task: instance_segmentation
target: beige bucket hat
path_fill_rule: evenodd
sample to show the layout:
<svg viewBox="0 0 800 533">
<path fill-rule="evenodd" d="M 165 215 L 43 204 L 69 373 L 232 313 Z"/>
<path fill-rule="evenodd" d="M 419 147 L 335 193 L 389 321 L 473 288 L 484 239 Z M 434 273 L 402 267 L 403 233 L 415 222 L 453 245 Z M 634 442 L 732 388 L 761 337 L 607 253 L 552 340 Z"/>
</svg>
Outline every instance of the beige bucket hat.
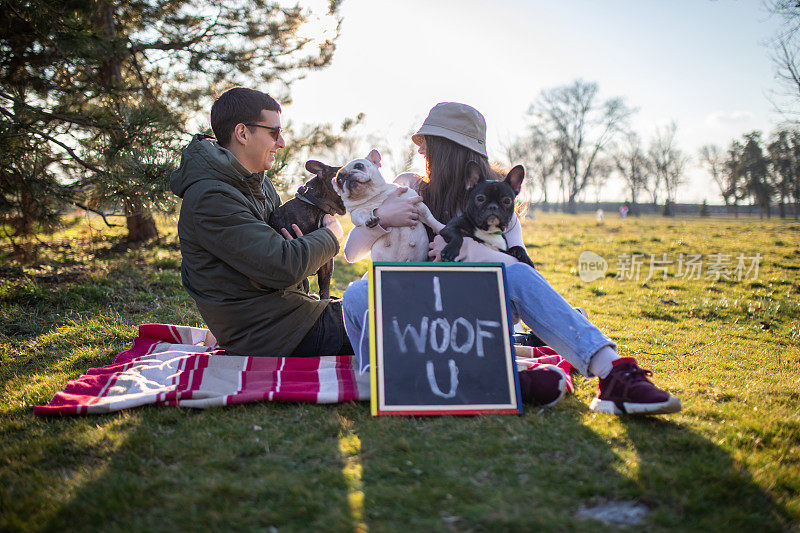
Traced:
<svg viewBox="0 0 800 533">
<path fill-rule="evenodd" d="M 412 136 L 412 140 L 417 146 L 421 145 L 424 135 L 431 135 L 443 137 L 472 150 L 484 156 L 488 157 L 486 150 L 486 125 L 484 117 L 474 108 L 464 104 L 452 102 L 442 102 L 432 108 L 420 129 Z"/>
</svg>

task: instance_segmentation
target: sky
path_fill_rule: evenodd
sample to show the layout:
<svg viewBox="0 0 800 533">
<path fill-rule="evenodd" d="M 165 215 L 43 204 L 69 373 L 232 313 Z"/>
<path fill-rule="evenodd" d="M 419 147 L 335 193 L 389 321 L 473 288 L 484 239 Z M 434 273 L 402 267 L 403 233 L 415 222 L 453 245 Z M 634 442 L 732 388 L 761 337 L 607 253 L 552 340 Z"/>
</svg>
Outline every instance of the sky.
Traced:
<svg viewBox="0 0 800 533">
<path fill-rule="evenodd" d="M 284 107 L 284 118 L 297 124 L 327 122 L 338 123 L 347 117 L 366 114 L 358 132 L 378 140 L 398 153 L 411 147 L 410 137 L 436 102 L 459 101 L 476 107 L 487 119 L 487 143 L 490 159 L 502 161 L 503 146 L 524 132 L 529 120 L 526 113 L 541 91 L 569 83 L 578 78 L 599 83 L 601 98 L 622 97 L 628 105 L 638 109 L 630 124 L 647 142 L 659 128 L 676 121 L 678 147 L 694 157 L 701 145 L 712 143 L 723 146 L 757 128 L 769 135 L 782 120 L 773 103 L 781 88 L 777 80 L 768 42 L 779 28 L 779 21 L 767 13 L 760 0 L 524 0 L 402 0 L 343 0 L 341 33 L 331 65 L 291 84 L 292 103 Z M 689 183 L 678 190 L 678 201 L 720 203 L 720 196 L 696 161 L 686 171 Z M 603 192 L 603 200 L 623 199 L 622 183 L 611 181 Z M 312 33 L 325 27 L 320 23 Z"/>
</svg>

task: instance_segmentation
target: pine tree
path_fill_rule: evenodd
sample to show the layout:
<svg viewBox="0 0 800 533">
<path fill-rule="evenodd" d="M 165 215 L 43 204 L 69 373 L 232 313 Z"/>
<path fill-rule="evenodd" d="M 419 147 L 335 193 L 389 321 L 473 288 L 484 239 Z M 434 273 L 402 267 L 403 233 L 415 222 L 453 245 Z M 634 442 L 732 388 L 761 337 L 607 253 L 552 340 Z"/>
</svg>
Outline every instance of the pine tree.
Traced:
<svg viewBox="0 0 800 533">
<path fill-rule="evenodd" d="M 790 139 L 790 145 L 793 170 L 793 178 L 789 190 L 790 197 L 791 197 L 794 204 L 794 219 L 797 220 L 800 218 L 800 131 L 795 130 L 791 132 Z"/>
<path fill-rule="evenodd" d="M 738 202 L 747 197 L 747 188 L 745 182 L 745 171 L 743 161 L 744 146 L 738 140 L 733 140 L 728 150 L 723 163 L 724 186 L 722 192 L 723 197 L 730 198 L 730 203 L 726 205 L 733 206 L 734 216 L 738 219 Z"/>
<path fill-rule="evenodd" d="M 752 197 L 754 201 L 760 208 L 762 219 L 765 212 L 769 219 L 771 215 L 770 205 L 773 193 L 773 186 L 769 179 L 769 173 L 768 160 L 764 155 L 761 145 L 761 132 L 755 131 L 744 135 L 745 143 L 742 155 L 742 163 L 745 188 Z"/>
<path fill-rule="evenodd" d="M 792 132 L 785 130 L 780 130 L 775 133 L 775 139 L 767 147 L 767 151 L 769 155 L 769 164 L 772 172 L 775 191 L 778 201 L 779 215 L 782 219 L 786 217 L 786 202 L 791 199 L 793 186 L 797 178 L 798 167 L 797 163 L 794 159 L 791 143 L 791 138 Z"/>
<path fill-rule="evenodd" d="M 271 90 L 280 100 L 287 101 L 289 84 L 307 72 L 330 64 L 339 27 L 338 0 L 331 1 L 327 10 L 315 23 L 328 22 L 328 33 L 312 37 L 306 25 L 316 15 L 304 9 L 256 0 L 0 0 L 0 157 L 6 162 L 0 170 L 0 219 L 17 234 L 31 233 L 42 222 L 54 221 L 63 205 L 72 204 L 103 214 L 125 214 L 130 241 L 146 240 L 158 234 L 151 213 L 165 208 L 173 201 L 165 186 L 177 160 L 180 140 L 192 115 L 206 112 L 214 95 L 235 84 Z"/>
</svg>

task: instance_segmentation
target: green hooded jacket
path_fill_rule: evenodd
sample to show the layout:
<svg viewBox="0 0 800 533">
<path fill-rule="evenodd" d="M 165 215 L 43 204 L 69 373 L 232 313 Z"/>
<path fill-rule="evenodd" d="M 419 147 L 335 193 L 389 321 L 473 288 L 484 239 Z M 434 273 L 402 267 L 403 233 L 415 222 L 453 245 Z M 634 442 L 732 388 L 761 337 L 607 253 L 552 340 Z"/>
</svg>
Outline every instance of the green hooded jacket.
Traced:
<svg viewBox="0 0 800 533">
<path fill-rule="evenodd" d="M 302 237 L 287 241 L 267 223 L 274 208 L 280 205 L 280 199 L 271 182 L 261 173 L 252 174 L 226 149 L 207 136 L 197 134 L 183 152 L 180 167 L 170 178 L 170 190 L 183 199 L 178 225 L 182 261 L 181 270 L 182 284 L 196 303 L 203 318 L 221 346 L 231 353 L 241 355 L 284 356 L 291 354 L 328 304 L 328 300 L 318 301 L 303 291 L 301 282 L 338 253 L 339 243 L 329 228 L 322 228 Z"/>
</svg>

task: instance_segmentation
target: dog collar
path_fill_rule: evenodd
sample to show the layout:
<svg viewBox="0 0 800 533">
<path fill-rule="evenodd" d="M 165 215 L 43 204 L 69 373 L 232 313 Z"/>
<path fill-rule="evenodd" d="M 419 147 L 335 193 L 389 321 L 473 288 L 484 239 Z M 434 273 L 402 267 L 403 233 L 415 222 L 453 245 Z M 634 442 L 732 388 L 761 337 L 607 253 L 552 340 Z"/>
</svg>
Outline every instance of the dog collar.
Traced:
<svg viewBox="0 0 800 533">
<path fill-rule="evenodd" d="M 301 186 L 295 194 L 295 198 L 299 199 L 299 200 L 314 206 L 321 210 L 326 214 L 333 215 L 334 213 L 328 211 L 322 206 L 308 198 L 304 194 L 307 190 L 307 186 Z"/>
<path fill-rule="evenodd" d="M 297 192 L 294 196 L 301 201 L 302 201 L 311 205 L 313 205 L 316 207 L 320 207 L 306 197 Z"/>
</svg>

